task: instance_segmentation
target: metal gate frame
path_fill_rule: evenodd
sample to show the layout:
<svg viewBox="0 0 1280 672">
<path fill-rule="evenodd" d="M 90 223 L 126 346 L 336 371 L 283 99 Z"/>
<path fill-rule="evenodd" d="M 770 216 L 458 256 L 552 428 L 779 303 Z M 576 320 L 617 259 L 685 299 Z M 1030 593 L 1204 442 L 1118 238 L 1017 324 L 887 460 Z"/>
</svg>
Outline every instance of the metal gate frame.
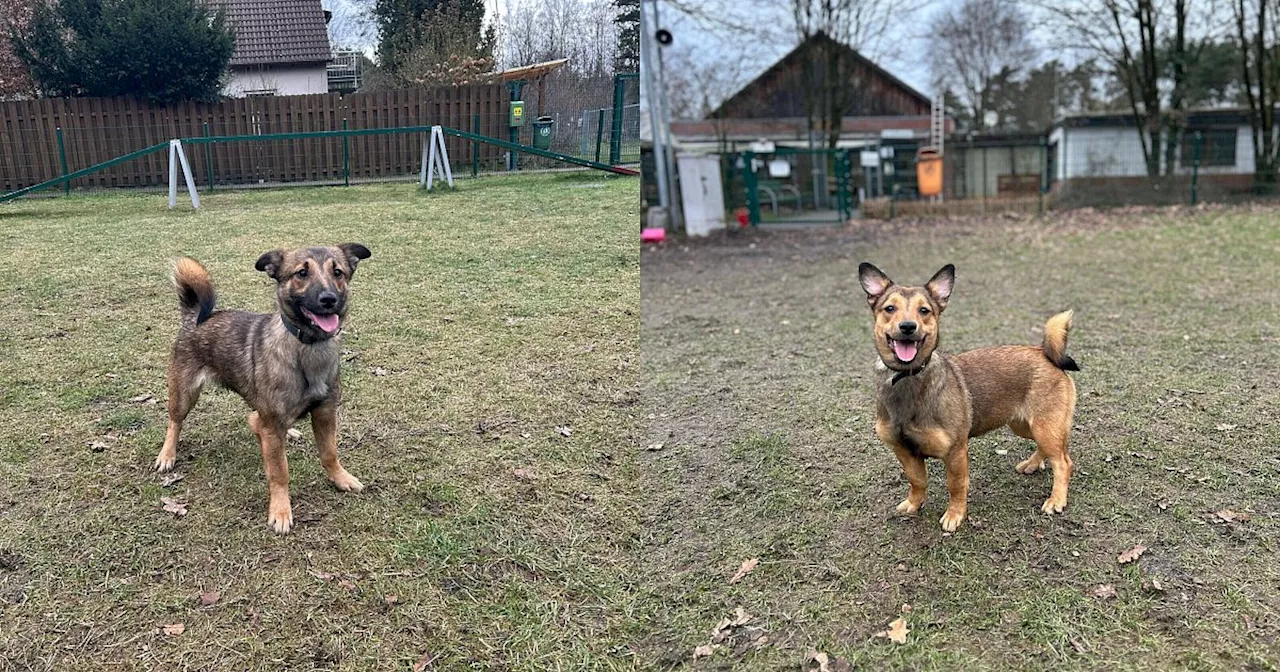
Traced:
<svg viewBox="0 0 1280 672">
<path fill-rule="evenodd" d="M 851 186 L 854 149 L 815 149 L 784 147 L 777 147 L 773 153 L 765 154 L 749 151 L 728 154 L 730 172 L 740 157 L 745 168 L 742 175 L 750 225 L 799 223 L 841 225 L 853 217 L 854 201 Z M 755 159 L 760 156 L 787 155 L 785 154 L 820 156 L 834 169 L 836 186 L 834 216 L 833 221 L 827 222 L 810 219 L 800 219 L 790 222 L 783 218 L 767 222 L 763 221 L 760 205 L 758 179 L 755 172 L 750 169 Z M 731 193 L 731 173 L 726 171 L 725 194 Z"/>
</svg>

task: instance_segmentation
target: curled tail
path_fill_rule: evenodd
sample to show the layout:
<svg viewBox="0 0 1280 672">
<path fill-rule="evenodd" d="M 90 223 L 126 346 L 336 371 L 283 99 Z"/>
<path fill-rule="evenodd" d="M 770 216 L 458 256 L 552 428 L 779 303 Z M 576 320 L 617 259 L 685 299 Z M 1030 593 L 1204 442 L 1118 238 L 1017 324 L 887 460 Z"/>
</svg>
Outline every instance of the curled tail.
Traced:
<svg viewBox="0 0 1280 672">
<path fill-rule="evenodd" d="M 214 310 L 216 298 L 211 279 L 207 271 L 201 263 L 189 257 L 181 257 L 176 262 L 172 276 L 173 281 L 178 290 L 181 313 L 184 327 L 196 326 L 204 322 Z"/>
<path fill-rule="evenodd" d="M 1053 316 L 1047 321 L 1044 330 L 1043 350 L 1047 358 L 1057 367 L 1066 371 L 1079 371 L 1080 367 L 1072 357 L 1066 354 L 1067 337 L 1071 326 L 1073 311 L 1069 310 Z"/>
</svg>

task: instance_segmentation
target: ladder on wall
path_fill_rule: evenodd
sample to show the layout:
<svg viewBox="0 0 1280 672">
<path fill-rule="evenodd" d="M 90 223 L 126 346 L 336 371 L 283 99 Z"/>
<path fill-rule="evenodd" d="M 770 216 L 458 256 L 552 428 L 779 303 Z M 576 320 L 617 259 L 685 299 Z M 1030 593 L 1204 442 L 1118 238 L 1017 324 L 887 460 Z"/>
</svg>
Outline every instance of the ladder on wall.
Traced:
<svg viewBox="0 0 1280 672">
<path fill-rule="evenodd" d="M 931 103 L 930 138 L 929 144 L 937 151 L 938 156 L 943 158 L 945 163 L 944 143 L 945 125 L 944 93 L 933 97 Z M 939 201 L 943 200 L 943 196 L 940 192 L 935 198 Z"/>
</svg>

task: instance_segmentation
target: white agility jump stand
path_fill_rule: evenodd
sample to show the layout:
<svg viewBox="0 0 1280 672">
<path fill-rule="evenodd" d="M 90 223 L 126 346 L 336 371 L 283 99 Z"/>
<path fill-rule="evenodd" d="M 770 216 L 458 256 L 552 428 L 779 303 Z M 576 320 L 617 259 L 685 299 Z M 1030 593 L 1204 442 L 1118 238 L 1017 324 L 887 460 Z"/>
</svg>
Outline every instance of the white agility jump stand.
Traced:
<svg viewBox="0 0 1280 672">
<path fill-rule="evenodd" d="M 169 171 L 169 209 L 176 208 L 177 186 L 177 170 L 180 163 L 193 207 L 199 209 L 199 200 L 191 170 L 180 140 L 173 138 L 170 142 Z"/>
<path fill-rule="evenodd" d="M 435 124 L 431 130 L 429 138 L 424 137 L 422 145 L 422 160 L 419 185 L 429 190 L 433 188 L 434 179 L 438 171 L 439 176 L 447 182 L 451 189 L 454 185 L 448 155 L 441 126 Z"/>
</svg>

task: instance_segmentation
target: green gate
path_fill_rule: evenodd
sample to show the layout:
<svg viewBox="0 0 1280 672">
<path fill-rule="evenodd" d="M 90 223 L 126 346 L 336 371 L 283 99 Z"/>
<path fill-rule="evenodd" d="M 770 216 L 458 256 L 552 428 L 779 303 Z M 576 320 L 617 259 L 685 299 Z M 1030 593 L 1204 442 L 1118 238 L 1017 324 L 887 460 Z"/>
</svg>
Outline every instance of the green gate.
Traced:
<svg viewBox="0 0 1280 672">
<path fill-rule="evenodd" d="M 724 191 L 729 212 L 745 209 L 751 224 L 757 226 L 841 225 L 853 218 L 854 200 L 852 188 L 852 169 L 855 149 L 814 149 L 775 147 L 772 152 L 762 153 L 750 151 L 723 155 Z"/>
</svg>

